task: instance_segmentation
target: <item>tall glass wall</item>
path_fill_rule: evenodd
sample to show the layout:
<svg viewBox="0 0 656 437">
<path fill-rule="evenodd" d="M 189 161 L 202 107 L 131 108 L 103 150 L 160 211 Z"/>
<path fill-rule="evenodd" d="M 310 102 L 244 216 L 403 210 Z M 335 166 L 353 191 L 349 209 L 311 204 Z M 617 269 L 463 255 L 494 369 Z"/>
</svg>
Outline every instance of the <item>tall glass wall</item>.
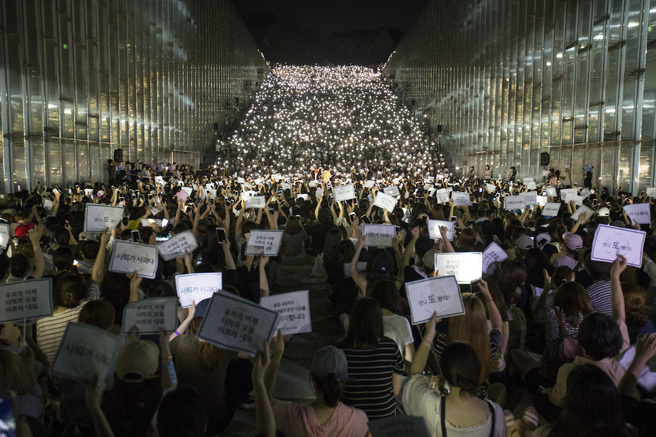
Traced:
<svg viewBox="0 0 656 437">
<path fill-rule="evenodd" d="M 214 123 L 222 124 L 236 98 L 246 103 L 254 82 L 262 81 L 269 69 L 230 0 L 0 0 L 0 133 L 2 140 L 0 171 L 5 183 L 0 189 L 30 188 L 36 179 L 49 184 L 66 184 L 85 179 L 106 180 L 105 164 L 116 148 L 122 148 L 126 160 L 149 163 L 169 161 L 183 162 L 198 166 L 204 154 L 215 147 Z"/>
<path fill-rule="evenodd" d="M 474 165 L 481 174 L 485 164 L 490 164 L 496 175 L 515 165 L 522 177 L 539 177 L 546 168 L 571 168 L 574 183 L 582 183 L 582 165 L 592 163 L 597 185 L 610 187 L 614 184 L 635 192 L 654 185 L 656 118 L 656 0 L 586 0 L 572 1 L 550 0 L 433 0 L 401 42 L 385 67 L 385 73 L 395 78 L 408 101 L 415 100 L 418 108 L 434 127 L 441 125 L 440 141 L 449 150 L 454 166 Z M 548 167 L 540 165 L 540 152 L 549 152 L 551 161 Z"/>
</svg>

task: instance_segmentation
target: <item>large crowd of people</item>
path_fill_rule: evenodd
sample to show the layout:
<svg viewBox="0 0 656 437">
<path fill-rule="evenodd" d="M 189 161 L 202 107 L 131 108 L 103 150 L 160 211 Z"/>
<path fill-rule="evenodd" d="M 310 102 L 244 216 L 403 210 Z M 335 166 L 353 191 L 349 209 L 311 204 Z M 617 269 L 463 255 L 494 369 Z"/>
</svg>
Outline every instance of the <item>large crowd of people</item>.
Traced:
<svg viewBox="0 0 656 437">
<path fill-rule="evenodd" d="M 352 117 L 379 117 L 401 132 L 404 122 L 358 106 L 374 96 L 357 90 L 373 83 L 347 69 L 328 70 L 280 68 L 255 105 L 270 115 L 266 129 L 244 122 L 245 135 L 233 140 L 238 164 L 222 162 L 201 171 L 184 164 L 109 162 L 107 182 L 82 181 L 67 188 L 34 183 L 34 189 L 8 193 L 1 199 L 0 284 L 13 284 L 38 278 L 52 278 L 53 313 L 28 323 L 0 321 L 0 389 L 13 391 L 17 436 L 215 436 L 227 430 L 238 408 L 255 407 L 254 435 L 365 436 L 372 422 L 405 415 L 422 417 L 432 436 L 541 436 L 654 435 L 656 431 L 652 358 L 656 353 L 656 332 L 647 310 L 656 300 L 656 235 L 653 221 L 639 225 L 626 211 L 625 206 L 644 204 L 652 219 L 656 213 L 654 198 L 609 188 L 577 187 L 554 171 L 542 180 L 520 182 L 514 167 L 501 179 L 492 170 L 455 177 L 430 164 L 420 140 L 414 146 L 373 131 L 352 139 L 353 149 L 328 142 L 322 150 L 294 140 L 265 136 L 286 112 L 309 112 L 311 106 L 323 107 L 332 75 L 353 81 L 354 95 L 328 104 L 354 113 L 345 120 L 309 119 L 296 127 L 309 136 L 316 130 L 341 130 Z M 222 271 L 222 290 L 254 302 L 279 291 L 281 264 L 325 280 L 336 326 L 345 334 L 336 345 L 318 345 L 309 373 L 316 400 L 302 404 L 272 398 L 287 339 L 280 334 L 260 346 L 256 357 L 198 339 L 211 299 L 178 308 L 176 331 L 144 336 L 134 329 L 121 338 L 122 346 L 113 360 L 111 373 L 80 382 L 51 373 L 67 325 L 80 322 L 119 336 L 128 303 L 165 296 L 176 297 L 176 275 Z M 435 254 L 483 252 L 494 243 L 504 250 L 508 259 L 491 263 L 475 283 L 460 285 L 465 314 L 412 325 L 407 289 L 409 283 L 441 276 L 435 264 Z M 154 278 L 110 271 L 109 264 L 118 241 L 127 240 L 150 246 L 190 230 L 199 246 L 167 262 L 159 256 Z M 629 265 L 624 255 L 605 262 L 590 256 L 596 232 L 603 225 L 645 233 L 641 266 Z M 85 233 L 86 210 L 90 203 L 123 207 L 123 218 L 112 230 Z M 244 249 L 253 230 L 284 230 L 279 256 L 247 255 Z M 395 225 L 392 247 L 370 247 L 362 231 L 367 223 Z M 510 196 L 535 194 L 536 203 L 506 209 Z M 527 392 L 532 405 L 515 417 L 516 392 Z M 354 199 L 336 201 L 337 187 L 353 184 Z M 375 200 L 384 192 L 397 199 L 393 209 L 380 208 Z M 377 152 L 405 157 L 388 166 L 377 164 Z M 264 206 L 249 209 L 248 196 L 264 196 Z M 453 223 L 453 238 L 445 225 L 429 231 L 434 219 Z M 2 416 L 0 434 L 13 422 Z M 376 101 L 383 106 L 392 102 L 382 97 Z M 291 81 L 297 89 L 283 89 Z"/>
</svg>

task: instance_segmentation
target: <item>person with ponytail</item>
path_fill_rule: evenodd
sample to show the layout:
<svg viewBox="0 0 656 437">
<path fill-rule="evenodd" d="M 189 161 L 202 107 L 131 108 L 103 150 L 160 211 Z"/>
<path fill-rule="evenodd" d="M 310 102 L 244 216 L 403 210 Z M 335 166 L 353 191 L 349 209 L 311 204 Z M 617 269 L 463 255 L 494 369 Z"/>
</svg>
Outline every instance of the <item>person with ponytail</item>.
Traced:
<svg viewBox="0 0 656 437">
<path fill-rule="evenodd" d="M 254 379 L 263 377 L 268 394 L 271 401 L 277 430 L 288 436 L 329 436 L 362 437 L 368 434 L 368 419 L 364 411 L 341 403 L 345 383 L 348 378 L 348 364 L 345 352 L 333 346 L 326 346 L 318 350 L 314 355 L 310 370 L 310 379 L 316 394 L 316 401 L 303 404 L 299 404 L 273 399 L 272 395 L 275 384 L 278 369 L 284 350 L 284 342 L 280 333 L 272 340 L 273 356 L 265 376 L 254 375 Z"/>
</svg>

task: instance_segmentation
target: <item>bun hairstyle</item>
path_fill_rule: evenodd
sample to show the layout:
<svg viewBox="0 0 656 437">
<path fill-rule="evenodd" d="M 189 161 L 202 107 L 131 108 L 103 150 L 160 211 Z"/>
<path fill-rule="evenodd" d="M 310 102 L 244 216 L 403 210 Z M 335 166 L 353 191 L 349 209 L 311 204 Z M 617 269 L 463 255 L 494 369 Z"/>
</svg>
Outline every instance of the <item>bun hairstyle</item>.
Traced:
<svg viewBox="0 0 656 437">
<path fill-rule="evenodd" d="M 626 321 L 628 325 L 636 325 L 640 327 L 646 326 L 648 322 L 647 316 L 644 311 L 644 307 L 646 302 L 646 293 L 644 289 L 635 283 L 622 283 L 622 290 L 625 303 Z"/>
<path fill-rule="evenodd" d="M 475 349 L 469 344 L 464 342 L 453 342 L 446 346 L 443 351 L 440 363 L 440 369 L 442 374 L 450 386 L 461 388 L 461 396 L 464 396 L 465 393 L 475 397 L 480 382 L 481 368 Z"/>
</svg>

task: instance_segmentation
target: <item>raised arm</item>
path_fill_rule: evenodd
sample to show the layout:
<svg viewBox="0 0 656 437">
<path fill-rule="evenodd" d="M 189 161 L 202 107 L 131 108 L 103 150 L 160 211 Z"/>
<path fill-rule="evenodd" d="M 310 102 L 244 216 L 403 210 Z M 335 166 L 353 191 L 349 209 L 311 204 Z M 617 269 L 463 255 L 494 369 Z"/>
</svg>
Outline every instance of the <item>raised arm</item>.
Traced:
<svg viewBox="0 0 656 437">
<path fill-rule="evenodd" d="M 260 295 L 262 297 L 269 296 L 270 291 L 267 277 L 265 267 L 269 260 L 269 257 L 261 255 L 257 258 L 259 258 L 258 269 L 259 273 Z"/>
<path fill-rule="evenodd" d="M 481 279 L 478 285 L 480 290 L 483 294 L 487 305 L 491 323 L 492 324 L 492 328 L 502 332 L 502 328 L 503 322 L 499 311 L 491 295 L 488 287 L 487 282 Z"/>
<path fill-rule="evenodd" d="M 618 322 L 625 322 L 626 318 L 625 309 L 625 305 L 620 278 L 621 274 L 627 267 L 627 259 L 622 255 L 618 255 L 616 260 L 615 260 L 611 269 L 611 292 L 612 314 L 613 319 Z"/>
<path fill-rule="evenodd" d="M 99 250 L 93 265 L 92 274 L 92 278 L 91 276 L 92 283 L 98 284 L 102 275 L 104 274 L 105 259 L 107 250 L 107 245 L 109 240 L 110 234 L 107 228 L 101 235 L 101 240 Z"/>
<path fill-rule="evenodd" d="M 410 367 L 410 376 L 419 374 L 423 374 L 434 339 L 436 332 L 436 313 L 434 312 L 430 320 L 425 323 L 425 327 L 423 339 L 415 353 L 414 358 Z"/>
<path fill-rule="evenodd" d="M 366 293 L 367 280 L 357 271 L 357 263 L 359 259 L 362 248 L 364 247 L 366 236 L 362 236 L 362 238 L 360 238 L 358 246 L 352 259 L 350 265 L 350 272 L 351 276 L 358 287 L 365 293 Z"/>
<path fill-rule="evenodd" d="M 41 248 L 40 244 L 40 240 L 44 230 L 44 225 L 38 224 L 32 229 L 28 232 L 28 236 L 32 245 L 34 253 L 34 271 L 32 275 L 36 280 L 42 278 L 45 270 L 45 265 Z"/>
<path fill-rule="evenodd" d="M 411 239 L 404 251 L 402 260 L 401 265 L 401 270 L 399 271 L 404 271 L 405 267 L 409 265 L 411 256 L 414 252 L 416 242 L 419 236 L 419 228 L 415 226 L 410 231 L 411 235 Z"/>
</svg>

